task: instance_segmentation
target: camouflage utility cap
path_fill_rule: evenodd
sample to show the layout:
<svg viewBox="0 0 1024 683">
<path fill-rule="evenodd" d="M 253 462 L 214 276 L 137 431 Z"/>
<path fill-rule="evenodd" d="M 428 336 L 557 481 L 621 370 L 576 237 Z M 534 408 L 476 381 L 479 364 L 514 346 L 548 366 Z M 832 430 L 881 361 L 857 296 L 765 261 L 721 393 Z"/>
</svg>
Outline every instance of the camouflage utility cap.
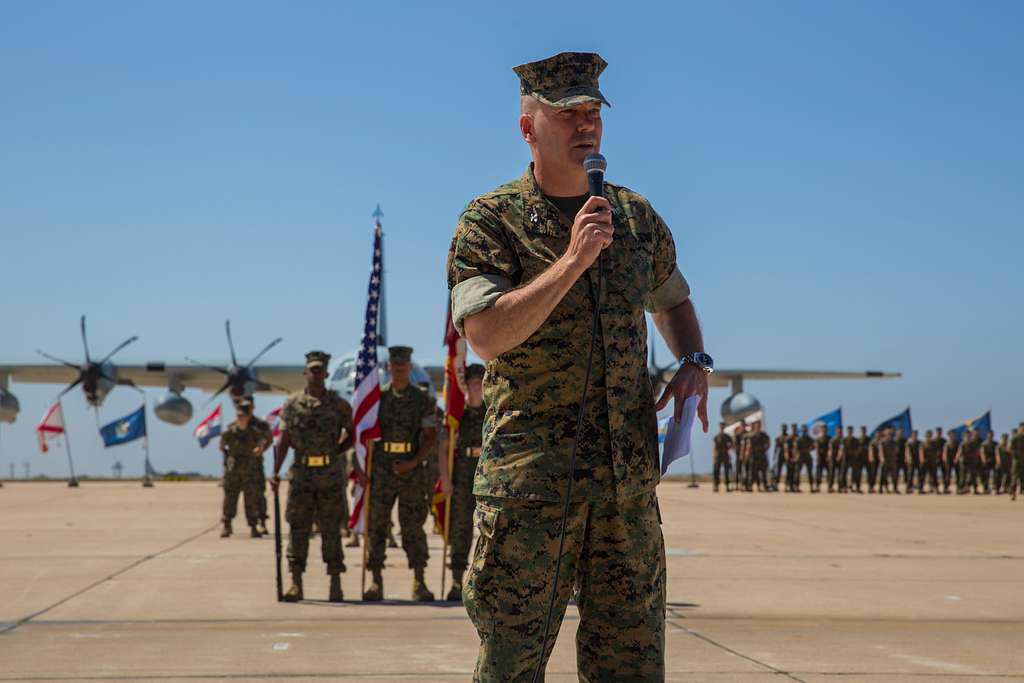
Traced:
<svg viewBox="0 0 1024 683">
<path fill-rule="evenodd" d="M 328 353 L 321 351 L 314 350 L 307 353 L 305 357 L 306 359 L 305 368 L 321 367 L 326 368 L 330 361 L 331 357 Z"/>
<path fill-rule="evenodd" d="M 388 348 L 389 356 L 389 360 L 396 362 L 410 362 L 413 351 L 413 348 L 408 346 L 392 346 Z"/>
<path fill-rule="evenodd" d="M 598 78 L 608 64 L 597 53 L 564 52 L 557 55 L 538 61 L 517 66 L 512 69 L 520 78 L 520 90 L 522 95 L 530 95 L 551 106 L 563 108 L 596 101 L 611 106 L 599 89 Z"/>
</svg>

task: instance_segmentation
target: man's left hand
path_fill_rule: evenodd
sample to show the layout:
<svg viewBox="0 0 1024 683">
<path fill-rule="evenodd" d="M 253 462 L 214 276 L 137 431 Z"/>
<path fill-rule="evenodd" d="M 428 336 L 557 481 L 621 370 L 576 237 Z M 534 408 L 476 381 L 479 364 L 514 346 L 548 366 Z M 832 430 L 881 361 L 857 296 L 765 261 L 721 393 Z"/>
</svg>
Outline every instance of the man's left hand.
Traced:
<svg viewBox="0 0 1024 683">
<path fill-rule="evenodd" d="M 701 422 L 704 432 L 708 433 L 709 425 L 707 409 L 708 387 L 707 373 L 702 369 L 690 363 L 684 363 L 665 388 L 656 405 L 657 410 L 663 409 L 668 403 L 670 399 L 674 397 L 674 419 L 677 424 L 681 421 L 683 412 L 683 405 L 688 398 L 695 395 L 699 396 L 697 408 L 697 415 Z"/>
</svg>

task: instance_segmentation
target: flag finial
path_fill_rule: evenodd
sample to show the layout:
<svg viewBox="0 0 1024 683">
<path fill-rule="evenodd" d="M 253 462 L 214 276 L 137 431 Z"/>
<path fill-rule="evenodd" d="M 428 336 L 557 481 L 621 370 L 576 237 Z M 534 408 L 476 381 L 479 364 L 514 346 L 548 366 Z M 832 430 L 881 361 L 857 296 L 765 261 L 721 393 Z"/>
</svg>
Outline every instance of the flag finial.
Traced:
<svg viewBox="0 0 1024 683">
<path fill-rule="evenodd" d="M 379 203 L 378 203 L 375 210 L 372 215 L 375 219 L 379 222 L 384 215 L 380 207 Z"/>
</svg>

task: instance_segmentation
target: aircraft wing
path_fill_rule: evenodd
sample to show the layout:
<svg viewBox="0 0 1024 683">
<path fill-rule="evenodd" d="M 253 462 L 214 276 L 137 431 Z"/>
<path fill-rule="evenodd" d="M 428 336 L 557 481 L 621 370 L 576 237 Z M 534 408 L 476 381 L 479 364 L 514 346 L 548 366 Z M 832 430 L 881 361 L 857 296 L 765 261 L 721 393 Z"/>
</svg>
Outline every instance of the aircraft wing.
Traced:
<svg viewBox="0 0 1024 683">
<path fill-rule="evenodd" d="M 138 386 L 165 387 L 177 384 L 182 387 L 214 392 L 223 385 L 225 378 L 223 374 L 206 368 L 189 364 L 179 365 L 169 365 L 162 362 L 150 362 L 143 365 L 115 365 L 119 382 L 130 381 Z M 0 364 L 0 379 L 6 376 L 15 383 L 67 384 L 78 378 L 78 370 L 54 364 Z M 255 366 L 254 371 L 259 380 L 290 391 L 300 390 L 305 386 L 304 367 L 300 365 L 279 366 Z M 272 388 L 265 393 L 280 393 Z"/>
<path fill-rule="evenodd" d="M 734 379 L 753 380 L 826 380 L 899 378 L 903 374 L 898 372 L 866 371 L 835 371 L 813 370 L 775 370 L 753 369 L 717 369 L 709 378 L 711 387 L 727 387 Z M 674 369 L 670 373 L 666 373 L 671 379 Z"/>
</svg>

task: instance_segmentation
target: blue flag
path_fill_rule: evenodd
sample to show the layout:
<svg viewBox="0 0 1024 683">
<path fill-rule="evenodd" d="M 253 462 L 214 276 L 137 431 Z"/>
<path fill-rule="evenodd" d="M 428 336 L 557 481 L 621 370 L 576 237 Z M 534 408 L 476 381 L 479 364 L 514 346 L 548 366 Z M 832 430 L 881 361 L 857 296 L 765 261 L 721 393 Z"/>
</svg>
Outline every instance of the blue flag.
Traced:
<svg viewBox="0 0 1024 683">
<path fill-rule="evenodd" d="M 962 426 L 948 430 L 951 432 L 955 432 L 957 436 L 958 440 L 962 441 L 965 437 L 966 429 L 978 429 L 980 438 L 985 439 L 991 431 L 991 410 L 984 414 L 971 420 L 966 421 Z"/>
<path fill-rule="evenodd" d="M 829 437 L 834 437 L 838 431 L 841 434 L 843 426 L 841 407 L 805 423 L 809 434 L 813 438 L 817 438 L 826 433 Z"/>
<path fill-rule="evenodd" d="M 109 447 L 124 444 L 145 436 L 146 432 L 145 405 L 136 411 L 124 417 L 107 424 L 99 430 L 105 447 Z"/>
<path fill-rule="evenodd" d="M 899 429 L 903 429 L 903 436 L 909 438 L 912 430 L 912 426 L 910 409 L 909 407 L 899 414 L 880 423 L 871 433 L 872 438 L 884 429 L 891 428 L 894 430 Z"/>
</svg>

